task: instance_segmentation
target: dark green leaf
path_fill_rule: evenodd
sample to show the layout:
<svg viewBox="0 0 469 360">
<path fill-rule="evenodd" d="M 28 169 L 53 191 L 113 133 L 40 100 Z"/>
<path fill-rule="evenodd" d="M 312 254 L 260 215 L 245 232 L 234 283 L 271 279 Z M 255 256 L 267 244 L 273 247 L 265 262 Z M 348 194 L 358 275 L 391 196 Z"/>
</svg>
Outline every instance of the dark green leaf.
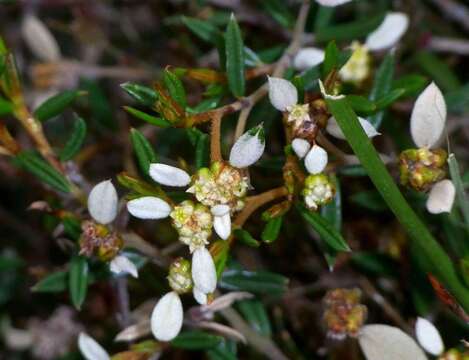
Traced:
<svg viewBox="0 0 469 360">
<path fill-rule="evenodd" d="M 244 45 L 240 29 L 234 16 L 232 16 L 228 24 L 225 35 L 226 66 L 227 75 L 229 88 L 234 96 L 239 97 L 244 95 L 245 88 L 244 65 Z"/>
<path fill-rule="evenodd" d="M 9 101 L 5 99 L 2 97 L 0 97 L 0 116 L 6 115 L 12 113 L 13 109 L 13 104 Z"/>
<path fill-rule="evenodd" d="M 449 112 L 456 113 L 463 113 L 469 110 L 469 84 L 465 84 L 465 85 L 454 91 L 448 92 L 450 93 L 445 94 L 445 98 Z"/>
<path fill-rule="evenodd" d="M 113 114 L 113 110 L 108 100 L 108 99 L 100 85 L 97 81 L 89 79 L 81 79 L 81 83 L 83 88 L 88 92 L 88 97 L 90 109 L 91 109 L 92 117 L 98 127 L 102 129 L 106 129 L 117 130 L 117 124 L 114 120 Z"/>
<path fill-rule="evenodd" d="M 68 281 L 68 272 L 64 271 L 59 271 L 48 275 L 33 286 L 31 290 L 34 292 L 46 292 L 51 293 L 62 292 L 67 289 Z"/>
<path fill-rule="evenodd" d="M 335 229 L 339 232 L 341 232 L 342 224 L 342 205 L 341 188 L 338 179 L 334 174 L 330 177 L 335 187 L 335 194 L 333 200 L 329 203 L 321 207 L 321 214 L 329 223 L 333 225 Z"/>
<path fill-rule="evenodd" d="M 146 86 L 134 83 L 129 82 L 121 84 L 121 88 L 122 88 L 132 97 L 138 102 L 148 107 L 152 107 L 156 102 L 158 98 L 158 93 L 153 89 Z"/>
<path fill-rule="evenodd" d="M 180 348 L 188 350 L 203 350 L 210 349 L 216 347 L 219 343 L 223 341 L 223 337 L 215 335 L 200 331 L 187 331 L 179 334 L 175 339 L 171 341 L 171 345 L 177 348 Z"/>
<path fill-rule="evenodd" d="M 376 106 L 375 103 L 369 100 L 362 96 L 354 95 L 347 95 L 347 100 L 352 108 L 357 112 L 359 113 L 366 114 L 372 113 L 376 110 Z"/>
<path fill-rule="evenodd" d="M 374 77 L 373 84 L 369 97 L 371 101 L 375 101 L 380 98 L 386 95 L 391 91 L 394 72 L 395 62 L 395 58 L 393 53 L 389 53 L 383 60 Z M 382 122 L 385 113 L 381 111 L 369 117 L 370 123 L 378 130 Z"/>
<path fill-rule="evenodd" d="M 369 191 L 364 191 L 354 194 L 349 197 L 350 201 L 360 206 L 370 210 L 379 212 L 386 211 L 388 207 L 383 199 L 379 193 L 375 190 L 371 190 Z"/>
<path fill-rule="evenodd" d="M 74 240 L 78 240 L 82 232 L 80 220 L 74 217 L 70 216 L 67 216 L 62 219 L 62 225 L 63 223 L 65 233 L 72 239 Z"/>
<path fill-rule="evenodd" d="M 335 41 L 330 41 L 327 46 L 325 52 L 325 56 L 324 61 L 322 64 L 322 73 L 323 77 L 327 77 L 327 76 L 332 70 L 337 69 L 338 69 L 339 57 L 339 50 L 336 45 Z"/>
<path fill-rule="evenodd" d="M 67 161 L 73 158 L 77 154 L 81 147 L 85 139 L 87 130 L 87 126 L 85 121 L 80 117 L 76 116 L 72 133 L 69 139 L 60 153 L 60 161 Z"/>
<path fill-rule="evenodd" d="M 201 169 L 199 168 L 207 167 L 209 164 L 209 149 L 210 143 L 209 145 L 210 140 L 208 134 L 202 133 L 197 139 L 195 153 L 195 165 L 196 169 Z"/>
<path fill-rule="evenodd" d="M 354 252 L 351 256 L 352 263 L 363 271 L 371 274 L 375 276 L 381 276 L 394 277 L 397 275 L 397 271 L 398 265 L 390 256 L 382 254 L 369 252 Z"/>
<path fill-rule="evenodd" d="M 288 283 L 288 279 L 279 274 L 263 271 L 251 272 L 251 271 L 232 269 L 224 271 L 219 282 L 220 287 L 228 290 L 239 291 L 237 290 L 251 292 L 259 294 L 281 294 L 286 291 L 286 288 Z"/>
<path fill-rule="evenodd" d="M 79 311 L 86 297 L 88 285 L 88 279 L 89 275 L 87 258 L 83 256 L 75 256 L 70 260 L 69 281 L 69 291 L 71 300 L 74 305 Z"/>
<path fill-rule="evenodd" d="M 131 142 L 139 164 L 141 171 L 146 175 L 148 175 L 149 167 L 151 163 L 155 163 L 157 160 L 157 156 L 148 140 L 146 139 L 142 133 L 135 129 L 131 129 L 130 134 Z"/>
<path fill-rule="evenodd" d="M 314 33 L 320 32 L 322 29 L 329 25 L 333 17 L 334 13 L 334 7 L 319 6 L 318 12 L 317 12 L 314 24 Z"/>
<path fill-rule="evenodd" d="M 171 123 L 163 118 L 155 117 L 146 113 L 129 106 L 124 106 L 124 108 L 127 112 L 131 114 L 137 118 L 153 125 L 163 128 L 167 128 L 167 127 L 171 126 Z"/>
<path fill-rule="evenodd" d="M 267 243 L 271 243 L 274 242 L 278 238 L 281 228 L 283 220 L 283 216 L 279 216 L 268 220 L 261 235 L 262 242 L 263 241 Z"/>
<path fill-rule="evenodd" d="M 234 236 L 238 239 L 243 243 L 249 246 L 254 247 L 259 247 L 260 245 L 259 241 L 258 241 L 247 231 L 243 229 L 235 229 L 234 232 Z"/>
<path fill-rule="evenodd" d="M 203 40 L 209 42 L 213 44 L 217 44 L 222 38 L 222 34 L 221 33 L 216 26 L 207 21 L 197 19 L 183 16 L 182 21 L 193 33 Z"/>
<path fill-rule="evenodd" d="M 461 84 L 458 78 L 446 62 L 442 61 L 437 55 L 427 52 L 421 51 L 416 56 L 416 61 L 422 68 L 436 83 L 444 92 L 457 90 L 461 85 Z"/>
<path fill-rule="evenodd" d="M 34 111 L 34 115 L 36 119 L 42 122 L 54 117 L 60 114 L 79 96 L 84 94 L 84 92 L 76 90 L 67 90 L 60 93 L 49 98 L 44 102 Z"/>
<path fill-rule="evenodd" d="M 455 187 L 456 191 L 456 202 L 462 214 L 467 227 L 469 227 L 469 201 L 465 191 L 463 182 L 461 176 L 458 162 L 454 154 L 450 154 L 448 158 L 448 162 L 450 173 L 451 179 Z"/>
<path fill-rule="evenodd" d="M 280 0 L 262 0 L 262 4 L 264 9 L 268 12 L 271 17 L 279 23 L 282 27 L 286 28 L 290 28 L 293 24 L 295 20 L 294 16 L 290 12 L 289 7 L 284 1 Z"/>
<path fill-rule="evenodd" d="M 401 98 L 405 95 L 406 91 L 405 89 L 394 89 L 389 92 L 389 93 L 378 99 L 375 103 L 377 110 L 383 110 L 385 109 Z"/>
<path fill-rule="evenodd" d="M 183 85 L 180 79 L 172 72 L 168 70 L 164 70 L 164 74 L 163 78 L 164 84 L 169 93 L 173 100 L 174 100 L 184 109 L 187 105 L 186 93 Z"/>
<path fill-rule="evenodd" d="M 217 345 L 217 346 L 207 351 L 207 354 L 210 360 L 237 360 L 238 358 L 236 355 L 236 343 L 232 340 L 225 340 L 221 342 Z"/>
<path fill-rule="evenodd" d="M 393 81 L 392 86 L 393 89 L 403 89 L 406 91 L 402 97 L 413 97 L 417 95 L 425 88 L 428 83 L 428 79 L 420 75 L 412 74 L 401 77 Z"/>
<path fill-rule="evenodd" d="M 237 302 L 237 306 L 239 310 L 243 316 L 254 330 L 263 336 L 270 337 L 272 332 L 270 323 L 268 315 L 266 310 L 262 302 L 258 300 L 254 299 L 252 300 L 245 300 Z"/>
</svg>

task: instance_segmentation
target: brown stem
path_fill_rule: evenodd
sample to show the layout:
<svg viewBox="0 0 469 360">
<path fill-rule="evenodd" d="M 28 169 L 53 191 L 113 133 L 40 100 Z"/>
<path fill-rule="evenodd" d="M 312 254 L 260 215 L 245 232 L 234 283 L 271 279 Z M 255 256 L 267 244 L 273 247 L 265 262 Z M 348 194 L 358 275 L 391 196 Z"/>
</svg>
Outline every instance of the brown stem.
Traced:
<svg viewBox="0 0 469 360">
<path fill-rule="evenodd" d="M 222 118 L 220 114 L 215 114 L 212 118 L 211 124 L 210 143 L 210 152 L 211 162 L 219 162 L 223 160 L 221 152 L 221 122 Z"/>
<path fill-rule="evenodd" d="M 9 153 L 13 155 L 18 153 L 20 150 L 20 146 L 12 136 L 5 125 L 2 123 L 0 123 L 0 141 L 4 146 L 4 147 Z"/>
</svg>

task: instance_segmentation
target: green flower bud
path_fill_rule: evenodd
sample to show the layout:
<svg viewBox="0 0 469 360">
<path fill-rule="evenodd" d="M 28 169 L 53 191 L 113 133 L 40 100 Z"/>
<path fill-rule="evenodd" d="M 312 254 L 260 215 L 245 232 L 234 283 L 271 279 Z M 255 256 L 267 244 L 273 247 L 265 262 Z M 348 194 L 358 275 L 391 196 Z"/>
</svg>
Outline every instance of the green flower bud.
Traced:
<svg viewBox="0 0 469 360">
<path fill-rule="evenodd" d="M 191 265 L 190 261 L 183 258 L 178 258 L 170 265 L 169 270 L 169 274 L 167 278 L 170 286 L 173 290 L 179 294 L 190 292 L 192 288 Z"/>
<path fill-rule="evenodd" d="M 333 199 L 335 192 L 335 188 L 333 184 L 327 176 L 323 174 L 317 174 L 313 175 L 309 175 L 305 181 L 305 186 L 302 192 L 305 202 L 306 206 L 311 210 L 316 211 L 319 207 L 328 203 Z"/>
</svg>

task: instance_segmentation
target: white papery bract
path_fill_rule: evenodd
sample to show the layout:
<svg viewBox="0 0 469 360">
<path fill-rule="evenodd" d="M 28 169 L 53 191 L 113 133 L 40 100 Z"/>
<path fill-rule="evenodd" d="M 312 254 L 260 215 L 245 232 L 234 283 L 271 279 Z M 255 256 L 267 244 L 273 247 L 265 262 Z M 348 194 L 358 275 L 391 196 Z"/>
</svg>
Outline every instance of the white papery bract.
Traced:
<svg viewBox="0 0 469 360">
<path fill-rule="evenodd" d="M 293 61 L 293 66 L 298 70 L 302 71 L 321 64 L 324 60 L 325 56 L 325 52 L 321 49 L 312 47 L 304 48 L 299 50 L 295 57 Z"/>
<path fill-rule="evenodd" d="M 316 0 L 316 2 L 323 6 L 329 7 L 333 7 L 341 5 L 349 2 L 353 0 Z"/>
<path fill-rule="evenodd" d="M 21 29 L 22 35 L 28 46 L 31 50 L 33 54 L 43 61 L 50 62 L 55 62 L 60 60 L 61 56 L 59 47 L 56 40 L 49 30 L 40 19 L 33 15 L 26 15 L 22 22 Z"/>
<path fill-rule="evenodd" d="M 127 208 L 130 214 L 138 218 L 143 219 L 160 219 L 168 217 L 171 211 L 171 206 L 163 200 L 159 198 L 150 196 L 147 196 L 131 200 L 127 204 Z"/>
<path fill-rule="evenodd" d="M 421 347 L 426 351 L 432 355 L 437 356 L 441 355 L 444 350 L 444 344 L 441 337 L 439 332 L 433 324 L 429 321 L 423 318 L 419 317 L 416 322 L 415 327 L 415 331 L 417 339 Z"/>
<path fill-rule="evenodd" d="M 282 111 L 287 111 L 289 107 L 295 106 L 298 102 L 298 93 L 296 88 L 290 81 L 280 78 L 272 77 L 268 77 L 269 91 L 269 98 L 271 103 L 277 110 Z"/>
<path fill-rule="evenodd" d="M 81 353 L 86 360 L 109 360 L 110 356 L 103 347 L 87 334 L 83 332 L 79 334 L 78 341 L 78 347 Z"/>
<path fill-rule="evenodd" d="M 216 205 L 211 208 L 211 212 L 214 217 L 213 226 L 215 231 L 221 239 L 226 240 L 230 236 L 231 232 L 231 224 L 230 207 L 227 205 Z"/>
<path fill-rule="evenodd" d="M 325 87 L 322 81 L 319 79 L 318 81 L 321 93 L 325 99 L 337 100 L 345 98 L 345 95 L 341 94 L 337 95 L 327 94 Z"/>
<path fill-rule="evenodd" d="M 101 224 L 107 224 L 113 221 L 117 214 L 118 197 L 117 192 L 114 186 L 110 180 L 106 180 L 101 182 L 94 186 L 90 193 L 88 197 L 88 210 L 90 214 L 94 220 Z"/>
<path fill-rule="evenodd" d="M 215 266 L 213 259 L 209 251 L 205 247 L 201 247 L 194 251 L 192 258 L 192 278 L 195 286 L 202 292 L 206 294 L 212 293 L 216 287 L 217 278 Z"/>
<path fill-rule="evenodd" d="M 183 307 L 179 295 L 173 291 L 164 295 L 156 304 L 151 316 L 151 331 L 156 339 L 162 341 L 170 341 L 178 335 L 182 327 L 183 321 Z"/>
<path fill-rule="evenodd" d="M 419 96 L 416 101 L 412 112 L 410 129 L 412 138 L 416 145 L 421 148 L 431 148 L 440 138 L 443 132 L 446 120 L 447 111 L 445 101 L 443 95 L 438 87 L 432 82 Z"/>
<path fill-rule="evenodd" d="M 454 202 L 456 192 L 454 184 L 450 180 L 446 179 L 435 184 L 431 189 L 426 203 L 426 207 L 429 212 L 433 214 L 447 213 L 451 212 Z"/>
<path fill-rule="evenodd" d="M 326 128 L 326 131 L 331 135 L 339 139 L 345 140 L 346 138 L 341 129 L 335 118 L 331 117 L 328 121 Z M 381 134 L 373 127 L 373 126 L 368 120 L 358 117 L 360 124 L 368 137 L 372 138 Z"/>
<path fill-rule="evenodd" d="M 398 12 L 392 12 L 387 14 L 380 26 L 367 36 L 365 44 L 371 51 L 377 51 L 387 49 L 393 47 L 407 31 L 409 24 L 409 19 L 406 14 Z"/>
<path fill-rule="evenodd" d="M 260 159 L 265 149 L 265 136 L 262 124 L 249 130 L 237 139 L 230 152 L 229 163 L 236 168 L 244 168 L 250 166 Z"/>
<path fill-rule="evenodd" d="M 175 167 L 160 163 L 154 163 L 150 165 L 149 170 L 149 174 L 153 180 L 163 185 L 179 187 L 183 187 L 188 185 L 190 183 L 191 179 L 189 174 L 183 170 Z"/>
<path fill-rule="evenodd" d="M 122 255 L 117 255 L 110 263 L 110 271 L 116 274 L 127 273 L 131 275 L 135 278 L 138 278 L 138 270 L 135 264 L 129 259 L 126 256 Z"/>
<path fill-rule="evenodd" d="M 292 147 L 296 155 L 301 159 L 306 156 L 311 147 L 310 143 L 307 140 L 299 138 L 295 138 L 292 142 Z"/>
<path fill-rule="evenodd" d="M 326 151 L 321 147 L 315 144 L 308 153 L 305 159 L 305 166 L 307 170 L 310 174 L 318 174 L 322 172 L 326 168 L 328 161 L 328 155 Z"/>
<path fill-rule="evenodd" d="M 194 285 L 193 290 L 193 295 L 195 300 L 201 305 L 206 305 L 207 303 L 207 294 L 206 294 L 202 292 L 196 287 Z"/>
</svg>

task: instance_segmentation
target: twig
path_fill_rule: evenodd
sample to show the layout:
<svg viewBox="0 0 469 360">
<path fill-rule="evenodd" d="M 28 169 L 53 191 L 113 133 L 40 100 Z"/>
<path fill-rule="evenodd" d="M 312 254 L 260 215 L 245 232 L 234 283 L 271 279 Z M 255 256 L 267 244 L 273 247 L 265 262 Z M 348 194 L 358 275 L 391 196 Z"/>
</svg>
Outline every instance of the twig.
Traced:
<svg viewBox="0 0 469 360">
<path fill-rule="evenodd" d="M 120 277 L 116 279 L 116 288 L 118 304 L 119 308 L 118 321 L 122 329 L 123 329 L 130 325 L 130 310 L 129 297 L 127 285 L 127 277 Z"/>
<path fill-rule="evenodd" d="M 210 154 L 211 162 L 218 162 L 223 160 L 221 152 L 221 122 L 222 118 L 220 114 L 216 113 L 212 118 L 211 124 L 210 143 Z"/>
<path fill-rule="evenodd" d="M 433 36 L 430 40 L 427 46 L 430 50 L 438 52 L 443 52 L 456 54 L 465 56 L 469 55 L 469 41 L 463 39 L 459 39 L 449 38 L 443 37 Z"/>
<path fill-rule="evenodd" d="M 453 0 L 430 0 L 434 4 L 444 13 L 451 19 L 456 22 L 461 26 L 467 31 L 469 31 L 469 9 L 466 7 Z"/>
</svg>

